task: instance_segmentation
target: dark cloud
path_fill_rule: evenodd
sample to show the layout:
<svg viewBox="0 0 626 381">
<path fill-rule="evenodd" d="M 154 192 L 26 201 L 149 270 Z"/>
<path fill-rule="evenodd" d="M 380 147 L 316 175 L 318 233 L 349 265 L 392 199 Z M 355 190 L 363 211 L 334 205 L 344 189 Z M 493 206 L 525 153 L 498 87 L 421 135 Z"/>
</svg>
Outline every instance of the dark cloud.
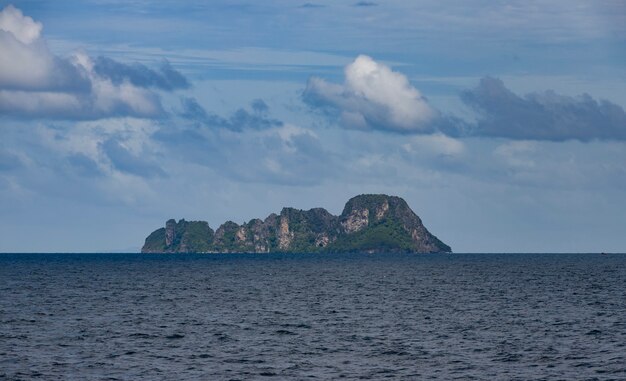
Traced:
<svg viewBox="0 0 626 381">
<path fill-rule="evenodd" d="M 305 3 L 298 7 L 300 8 L 321 8 L 325 7 L 324 5 L 313 3 Z"/>
<path fill-rule="evenodd" d="M 261 99 L 256 99 L 251 102 L 251 106 L 254 112 L 261 114 L 263 113 L 267 113 L 269 110 L 269 106 Z"/>
<path fill-rule="evenodd" d="M 268 118 L 264 115 L 255 111 L 251 113 L 244 109 L 239 109 L 234 113 L 232 114 L 226 122 L 222 124 L 222 127 L 228 128 L 234 131 L 241 131 L 245 129 L 265 129 L 280 126 L 284 123 L 276 119 Z"/>
<path fill-rule="evenodd" d="M 267 115 L 269 108 L 263 100 L 259 99 L 254 100 L 251 104 L 252 111 L 240 108 L 227 118 L 208 112 L 199 104 L 195 98 L 182 97 L 181 100 L 182 111 L 178 115 L 184 118 L 203 124 L 207 126 L 223 128 L 238 132 L 249 129 L 255 130 L 259 130 L 282 126 L 283 122 L 279 120 L 270 118 Z"/>
<path fill-rule="evenodd" d="M 199 104 L 195 98 L 189 97 L 181 97 L 180 102 L 181 100 L 182 111 L 179 112 L 178 115 L 183 118 L 189 120 L 204 122 L 208 120 L 209 116 L 205 109 Z"/>
<path fill-rule="evenodd" d="M 102 151 L 109 159 L 116 170 L 141 177 L 149 178 L 166 176 L 165 172 L 153 162 L 146 160 L 130 151 L 120 144 L 118 140 L 114 138 L 111 138 L 98 145 Z"/>
<path fill-rule="evenodd" d="M 374 2 L 368 1 L 360 1 L 354 4 L 355 7 L 367 7 L 378 6 L 378 4 Z"/>
<path fill-rule="evenodd" d="M 172 67 L 168 61 L 164 60 L 160 66 L 158 71 L 151 69 L 141 63 L 126 64 L 118 62 L 110 58 L 100 56 L 94 62 L 94 70 L 99 76 L 109 79 L 115 84 L 120 84 L 126 80 L 136 86 L 147 88 L 152 87 L 167 91 L 172 91 L 178 89 L 185 89 L 190 87 L 190 84 L 186 77 Z"/>
<path fill-rule="evenodd" d="M 510 91 L 499 78 L 484 77 L 476 88 L 465 91 L 460 95 L 463 102 L 477 111 L 480 117 L 476 125 L 464 133 L 478 136 L 499 137 L 515 139 L 557 141 L 574 140 L 585 141 L 596 140 L 626 140 L 626 115 L 622 107 L 606 100 L 596 100 L 587 94 L 575 97 L 560 95 L 552 91 L 528 94 L 524 96 L 520 96 Z"/>
</svg>

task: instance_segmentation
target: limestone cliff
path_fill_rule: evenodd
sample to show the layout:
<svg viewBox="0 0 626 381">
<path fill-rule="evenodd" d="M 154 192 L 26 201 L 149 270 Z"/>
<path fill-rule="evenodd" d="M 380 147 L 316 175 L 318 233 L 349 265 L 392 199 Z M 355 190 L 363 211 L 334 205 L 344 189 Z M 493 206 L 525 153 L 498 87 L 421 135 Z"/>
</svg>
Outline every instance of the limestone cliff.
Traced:
<svg viewBox="0 0 626 381">
<path fill-rule="evenodd" d="M 223 224 L 214 232 L 205 221 L 168 220 L 165 227 L 157 230 L 148 236 L 142 249 L 142 253 L 257 253 L 280 252 L 389 252 L 442 253 L 451 252 L 450 247 L 442 242 L 425 228 L 420 219 L 402 198 L 384 195 L 359 195 L 349 200 L 340 216 L 335 216 L 322 208 L 315 208 L 307 211 L 291 208 L 283 208 L 279 215 L 271 214 L 264 220 L 254 219 L 241 225 L 231 221 Z"/>
</svg>

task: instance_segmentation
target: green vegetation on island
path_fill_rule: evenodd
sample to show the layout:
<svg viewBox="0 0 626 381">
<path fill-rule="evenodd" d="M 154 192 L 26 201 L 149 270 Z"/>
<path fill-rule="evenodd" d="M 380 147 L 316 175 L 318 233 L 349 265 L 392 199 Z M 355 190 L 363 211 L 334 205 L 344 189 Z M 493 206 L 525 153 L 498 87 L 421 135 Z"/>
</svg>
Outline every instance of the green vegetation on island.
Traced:
<svg viewBox="0 0 626 381">
<path fill-rule="evenodd" d="M 231 221 L 223 224 L 214 232 L 205 221 L 168 220 L 165 227 L 156 230 L 148 236 L 142 249 L 142 253 L 259 253 L 280 252 L 303 253 L 328 252 L 395 252 L 418 253 L 451 253 L 451 248 L 429 232 L 424 226 L 419 218 L 402 198 L 392 196 L 371 194 L 355 196 L 347 202 L 341 215 L 335 216 L 322 208 L 316 208 L 305 211 L 293 208 L 283 208 L 279 215 L 272 214 L 264 220 L 254 219 L 241 225 Z"/>
</svg>

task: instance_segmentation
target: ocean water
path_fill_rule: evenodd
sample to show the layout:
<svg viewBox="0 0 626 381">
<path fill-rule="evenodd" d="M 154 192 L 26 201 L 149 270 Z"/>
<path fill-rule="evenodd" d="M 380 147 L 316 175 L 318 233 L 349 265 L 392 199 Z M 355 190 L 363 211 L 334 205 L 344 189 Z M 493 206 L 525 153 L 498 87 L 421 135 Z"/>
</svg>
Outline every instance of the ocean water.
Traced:
<svg viewBox="0 0 626 381">
<path fill-rule="evenodd" d="M 454 254 L 444 255 L 167 255 L 112 254 L 18 255 L 0 254 L 0 380 L 251 380 L 266 379 L 289 380 L 381 379 L 414 380 L 626 380 L 626 255 L 521 255 Z"/>
</svg>

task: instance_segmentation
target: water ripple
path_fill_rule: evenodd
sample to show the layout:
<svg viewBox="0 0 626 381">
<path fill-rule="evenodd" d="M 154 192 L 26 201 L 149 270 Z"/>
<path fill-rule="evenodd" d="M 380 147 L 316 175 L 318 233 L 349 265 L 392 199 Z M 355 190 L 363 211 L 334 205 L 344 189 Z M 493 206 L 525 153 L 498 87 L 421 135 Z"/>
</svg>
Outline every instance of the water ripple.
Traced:
<svg viewBox="0 0 626 381">
<path fill-rule="evenodd" d="M 76 380 L 259 379 L 299 380 L 304 379 L 495 380 L 626 379 L 626 255 L 448 255 L 440 256 L 308 255 L 180 255 L 0 255 L 0 379 Z"/>
</svg>

